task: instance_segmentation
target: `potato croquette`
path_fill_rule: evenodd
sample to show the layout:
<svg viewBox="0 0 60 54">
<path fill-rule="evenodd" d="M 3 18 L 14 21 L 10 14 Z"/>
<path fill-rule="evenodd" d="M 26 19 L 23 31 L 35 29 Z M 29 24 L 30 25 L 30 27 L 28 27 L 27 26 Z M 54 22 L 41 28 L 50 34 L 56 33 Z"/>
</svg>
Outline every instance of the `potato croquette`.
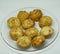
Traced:
<svg viewBox="0 0 60 54">
<path fill-rule="evenodd" d="M 30 36 L 32 38 L 38 35 L 38 29 L 36 28 L 30 28 L 25 31 L 25 35 Z"/>
<path fill-rule="evenodd" d="M 54 29 L 48 26 L 43 27 L 40 31 L 40 34 L 46 37 L 48 37 L 50 36 L 54 33 Z"/>
<path fill-rule="evenodd" d="M 34 26 L 34 21 L 31 20 L 31 19 L 27 19 L 22 22 L 22 27 L 26 29 L 30 28 Z"/>
<path fill-rule="evenodd" d="M 54 35 L 53 32 L 54 34 L 54 29 L 55 28 L 49 27 L 53 25 L 52 22 L 53 24 L 52 20 L 53 22 L 53 18 L 49 16 L 47 16 L 43 10 L 39 9 L 34 9 L 30 11 L 30 10 L 29 8 L 26 12 L 26 10 L 22 10 L 18 12 L 16 17 L 10 17 L 7 21 L 8 26 L 10 27 L 9 36 L 10 36 L 12 40 L 14 40 L 19 48 L 23 50 L 27 49 L 29 50 L 32 48 L 28 49 L 29 48 L 31 45 L 34 49 L 34 46 L 37 50 L 37 48 L 42 49 L 39 47 L 43 47 L 44 49 L 45 44 L 48 44 L 49 40 L 46 39 L 49 38 L 53 35 Z M 44 16 L 44 14 L 45 14 L 45 15 Z M 47 41 L 47 42 L 46 43 L 46 41 Z"/>
<path fill-rule="evenodd" d="M 23 36 L 23 32 L 21 28 L 17 27 L 12 27 L 14 28 L 11 28 L 9 32 L 10 36 L 13 40 L 17 40 L 19 37 Z"/>
<path fill-rule="evenodd" d="M 39 36 L 37 36 L 32 39 L 32 46 L 37 47 L 38 47 L 44 44 L 45 40 L 45 37 L 41 35 Z"/>
<path fill-rule="evenodd" d="M 39 21 L 39 23 L 40 27 L 49 26 L 52 24 L 52 18 L 49 16 L 42 16 Z"/>
<path fill-rule="evenodd" d="M 36 10 L 31 11 L 29 15 L 30 18 L 35 21 L 36 19 L 36 21 L 39 20 L 42 15 L 43 15 L 41 10 L 38 9 L 34 9 Z"/>
<path fill-rule="evenodd" d="M 18 19 L 22 22 L 25 20 L 29 17 L 29 13 L 25 11 L 19 11 L 18 16 L 17 14 Z"/>
<path fill-rule="evenodd" d="M 31 44 L 31 39 L 30 38 L 26 36 L 21 36 L 23 37 L 18 38 L 17 43 L 18 46 L 22 48 L 28 48 Z"/>
<path fill-rule="evenodd" d="M 18 26 L 18 28 L 21 24 L 18 18 L 14 17 L 12 17 L 8 19 L 7 22 L 8 26 L 11 27 Z"/>
</svg>

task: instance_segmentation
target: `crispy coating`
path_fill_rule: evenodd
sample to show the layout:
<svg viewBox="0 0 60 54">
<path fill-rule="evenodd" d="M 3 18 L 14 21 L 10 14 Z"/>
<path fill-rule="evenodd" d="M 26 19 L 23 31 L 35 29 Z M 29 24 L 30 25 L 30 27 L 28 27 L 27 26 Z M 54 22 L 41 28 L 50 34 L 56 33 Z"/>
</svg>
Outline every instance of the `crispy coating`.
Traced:
<svg viewBox="0 0 60 54">
<path fill-rule="evenodd" d="M 51 27 L 50 27 L 52 23 L 52 19 L 53 20 L 50 16 L 44 16 L 43 13 L 40 9 L 35 9 L 29 12 L 25 11 L 23 11 L 23 10 L 18 12 L 17 17 L 10 17 L 7 21 L 7 23 L 10 28 L 9 34 L 13 41 L 14 40 L 15 40 L 17 45 L 18 46 L 23 50 L 27 49 L 28 48 L 32 45 L 32 46 L 37 48 L 42 47 L 45 43 L 46 45 L 45 41 L 46 39 L 44 38 L 48 38 L 52 36 L 51 35 L 54 33 L 54 29 Z M 39 28 L 40 31 L 39 33 L 38 29 L 40 25 L 41 31 Z M 35 26 L 38 26 L 38 27 L 36 29 Z M 37 24 L 38 22 L 38 25 Z"/>
<path fill-rule="evenodd" d="M 40 31 L 40 34 L 46 36 L 44 37 L 49 37 L 50 36 L 54 33 L 54 29 L 48 26 L 43 27 Z"/>
<path fill-rule="evenodd" d="M 10 36 L 13 40 L 17 40 L 19 37 L 23 36 L 23 32 L 21 28 L 17 27 L 12 27 L 14 28 L 11 28 L 9 32 Z"/>
<path fill-rule="evenodd" d="M 38 31 L 37 28 L 30 28 L 25 31 L 25 35 L 30 36 L 32 38 L 38 35 Z"/>
<path fill-rule="evenodd" d="M 25 11 L 19 11 L 18 16 L 17 14 L 18 19 L 22 22 L 25 20 L 29 17 L 29 13 Z"/>
<path fill-rule="evenodd" d="M 22 48 L 28 48 L 31 44 L 31 39 L 30 38 L 26 36 L 21 36 L 23 37 L 18 38 L 17 43 L 18 46 Z"/>
<path fill-rule="evenodd" d="M 40 27 L 49 26 L 52 24 L 52 18 L 49 16 L 42 16 L 39 21 L 39 23 Z"/>
<path fill-rule="evenodd" d="M 31 19 L 35 21 L 35 20 L 39 20 L 42 15 L 42 11 L 38 9 L 33 9 L 35 10 L 31 11 L 29 16 Z"/>
<path fill-rule="evenodd" d="M 34 21 L 31 20 L 31 19 L 27 19 L 22 22 L 22 27 L 26 29 L 30 28 L 34 26 Z"/>
<path fill-rule="evenodd" d="M 21 24 L 18 18 L 14 17 L 12 17 L 8 19 L 7 22 L 8 26 L 11 27 L 18 26 L 18 28 Z"/>
<path fill-rule="evenodd" d="M 37 47 L 38 47 L 44 44 L 45 40 L 45 37 L 42 35 L 38 36 L 37 36 L 32 39 L 32 46 Z"/>
</svg>

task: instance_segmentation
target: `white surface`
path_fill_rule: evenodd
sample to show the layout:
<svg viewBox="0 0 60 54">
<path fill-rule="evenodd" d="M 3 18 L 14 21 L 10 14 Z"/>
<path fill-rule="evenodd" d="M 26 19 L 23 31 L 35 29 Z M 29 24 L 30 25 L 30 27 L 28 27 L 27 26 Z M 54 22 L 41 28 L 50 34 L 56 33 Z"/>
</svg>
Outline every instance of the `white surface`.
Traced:
<svg viewBox="0 0 60 54">
<path fill-rule="evenodd" d="M 45 9 L 50 12 L 55 16 L 56 16 L 56 18 L 58 22 L 59 23 L 60 23 L 59 20 L 60 22 L 60 0 L 0 0 L 0 28 L 1 30 L 1 25 L 2 21 L 4 18 L 5 17 L 10 13 L 15 10 L 20 9 L 18 8 L 31 7 L 40 7 L 44 9 Z M 60 33 L 57 38 L 53 44 L 49 46 L 51 48 L 49 48 L 43 52 L 39 54 L 60 54 Z M 0 35 L 0 54 L 18 54 L 16 53 L 10 49 L 10 48 L 6 46 L 6 45 L 5 43 L 2 39 Z M 59 30 L 60 30 L 60 29 L 59 28 Z M 59 24 L 59 25 L 60 25 L 60 24 Z"/>
</svg>

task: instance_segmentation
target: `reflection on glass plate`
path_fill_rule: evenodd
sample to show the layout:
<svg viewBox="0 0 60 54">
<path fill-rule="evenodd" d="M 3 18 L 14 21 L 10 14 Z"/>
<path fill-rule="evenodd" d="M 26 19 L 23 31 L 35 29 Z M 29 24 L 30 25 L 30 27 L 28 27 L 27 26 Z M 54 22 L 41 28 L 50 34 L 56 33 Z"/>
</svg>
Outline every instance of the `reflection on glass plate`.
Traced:
<svg viewBox="0 0 60 54">
<path fill-rule="evenodd" d="M 3 23 L 2 24 L 2 28 L 1 32 L 3 40 L 4 40 L 8 47 L 9 46 L 11 48 L 12 48 L 16 51 L 20 53 L 23 52 L 21 53 L 25 52 L 23 53 L 28 52 L 38 52 L 39 51 L 40 52 L 51 44 L 53 43 L 56 38 L 58 34 L 58 25 L 56 19 L 54 18 L 55 17 L 50 14 L 48 14 L 50 13 L 45 10 L 40 8 L 28 7 L 30 8 L 25 8 L 19 9 L 11 13 L 5 18 L 4 19 Z M 39 47 L 41 48 L 36 49 L 31 46 L 29 49 L 23 50 L 21 49 L 17 46 L 15 41 L 10 38 L 9 33 L 10 28 L 7 26 L 7 19 L 13 16 L 17 16 L 17 13 L 21 10 L 25 10 L 29 12 L 34 9 L 41 9 L 44 15 L 46 15 L 51 16 L 53 21 L 51 27 L 55 28 L 54 29 L 54 33 L 50 38 L 46 39 L 46 41 L 44 45 L 45 46 Z M 36 25 L 36 27 L 39 29 L 40 29 L 38 25 L 37 24 L 36 22 L 37 27 Z"/>
</svg>

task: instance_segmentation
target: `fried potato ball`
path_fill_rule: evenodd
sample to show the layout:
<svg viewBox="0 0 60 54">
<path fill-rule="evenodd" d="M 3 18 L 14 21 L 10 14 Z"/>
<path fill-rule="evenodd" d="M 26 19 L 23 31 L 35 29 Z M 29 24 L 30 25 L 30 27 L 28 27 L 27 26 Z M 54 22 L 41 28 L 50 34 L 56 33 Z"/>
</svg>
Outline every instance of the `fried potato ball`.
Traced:
<svg viewBox="0 0 60 54">
<path fill-rule="evenodd" d="M 25 35 L 30 36 L 30 38 L 34 38 L 33 37 L 38 35 L 38 31 L 37 28 L 30 28 L 25 31 Z"/>
<path fill-rule="evenodd" d="M 29 17 L 33 20 L 35 21 L 36 19 L 36 21 L 39 20 L 42 15 L 42 11 L 38 9 L 33 9 L 35 10 L 31 11 Z"/>
<path fill-rule="evenodd" d="M 18 46 L 22 48 L 28 48 L 31 44 L 31 39 L 30 38 L 26 36 L 21 36 L 23 37 L 18 38 L 17 43 Z"/>
<path fill-rule="evenodd" d="M 29 28 L 33 27 L 34 25 L 34 21 L 31 20 L 31 19 L 27 19 L 22 22 L 22 27 L 26 29 Z"/>
<path fill-rule="evenodd" d="M 46 36 L 44 37 L 49 37 L 50 36 L 54 33 L 54 29 L 48 26 L 43 27 L 40 31 L 40 34 Z"/>
<path fill-rule="evenodd" d="M 9 32 L 10 36 L 13 40 L 17 40 L 19 37 L 23 36 L 23 32 L 21 28 L 17 27 L 12 27 L 14 28 L 11 28 Z"/>
<path fill-rule="evenodd" d="M 8 19 L 7 22 L 8 26 L 11 27 L 18 26 L 18 28 L 21 24 L 18 18 L 14 17 L 12 17 Z"/>
<path fill-rule="evenodd" d="M 42 35 L 38 36 L 37 36 L 32 39 L 32 46 L 37 47 L 38 47 L 44 44 L 45 40 L 45 37 Z"/>
<path fill-rule="evenodd" d="M 52 24 L 52 18 L 49 16 L 42 16 L 39 21 L 39 23 L 40 27 L 49 26 Z"/>
<path fill-rule="evenodd" d="M 36 48 L 42 47 L 45 43 L 46 39 L 44 38 L 48 38 L 52 36 L 51 35 L 54 33 L 54 29 L 51 27 L 50 26 L 52 23 L 53 19 L 49 16 L 43 16 L 43 12 L 39 9 L 35 9 L 33 10 L 28 13 L 27 11 L 23 11 L 23 10 L 18 12 L 17 17 L 10 17 L 7 21 L 7 23 L 10 28 L 9 34 L 12 40 L 15 40 L 17 45 L 18 46 L 22 49 L 24 50 L 30 47 L 31 45 Z M 39 26 L 42 28 L 38 30 L 37 28 L 39 28 Z M 35 26 L 37 26 L 37 27 L 36 29 Z M 38 22 L 38 26 L 37 24 Z M 38 31 L 40 30 L 40 32 Z M 36 22 L 35 23 L 35 21 L 36 21 Z M 40 35 L 39 36 L 39 34 L 40 34 Z"/>
<path fill-rule="evenodd" d="M 29 14 L 28 12 L 24 11 L 19 11 L 18 16 L 17 14 L 18 19 L 22 22 L 26 19 L 28 18 Z"/>
</svg>

